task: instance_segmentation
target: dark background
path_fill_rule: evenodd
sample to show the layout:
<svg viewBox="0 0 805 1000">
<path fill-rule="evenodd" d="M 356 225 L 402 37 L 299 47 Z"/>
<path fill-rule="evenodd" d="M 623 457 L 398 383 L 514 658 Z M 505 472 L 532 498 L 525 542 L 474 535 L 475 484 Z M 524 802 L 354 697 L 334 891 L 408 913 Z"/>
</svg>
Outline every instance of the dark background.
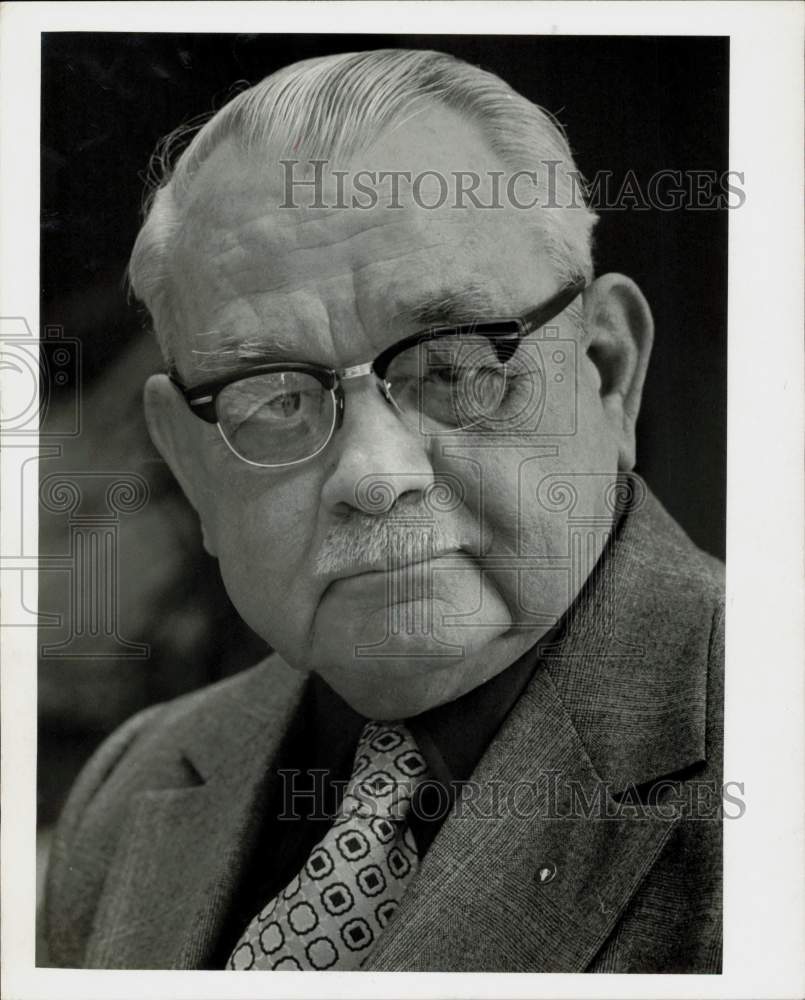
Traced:
<svg viewBox="0 0 805 1000">
<path fill-rule="evenodd" d="M 41 320 L 79 343 L 81 366 L 63 388 L 52 387 L 42 424 L 61 445 L 61 456 L 41 460 L 40 474 L 137 471 L 150 485 L 150 500 L 138 513 L 119 517 L 119 601 L 115 619 L 120 638 L 150 645 L 148 658 L 135 660 L 98 653 L 98 636 L 75 641 L 71 658 L 40 657 L 40 821 L 47 827 L 53 820 L 79 767 L 102 737 L 136 709 L 224 676 L 255 661 L 265 648 L 238 620 L 221 586 L 215 564 L 203 554 L 194 517 L 147 439 L 139 395 L 146 376 L 162 366 L 141 314 L 125 297 L 124 272 L 137 229 L 148 160 L 159 138 L 184 121 L 221 106 L 234 92 L 292 61 L 331 52 L 388 47 L 437 48 L 496 72 L 520 92 L 555 114 L 567 129 L 578 167 L 587 176 L 610 169 L 617 183 L 631 169 L 643 186 L 657 169 L 725 171 L 728 157 L 728 40 L 722 38 L 429 36 L 47 33 L 42 48 L 42 163 Z M 597 231 L 596 271 L 623 271 L 639 283 L 655 313 L 656 339 L 638 431 L 640 472 L 698 545 L 724 558 L 725 538 L 727 211 L 602 211 Z M 65 573 L 41 572 L 39 611 L 63 614 L 63 628 L 40 629 L 40 642 L 55 643 L 66 636 L 70 581 Z M 43 510 L 40 520 L 40 553 L 46 557 L 69 551 L 69 517 Z M 84 482 L 83 510 L 102 511 L 104 485 Z M 59 439 L 71 420 L 80 390 L 81 434 Z"/>
</svg>

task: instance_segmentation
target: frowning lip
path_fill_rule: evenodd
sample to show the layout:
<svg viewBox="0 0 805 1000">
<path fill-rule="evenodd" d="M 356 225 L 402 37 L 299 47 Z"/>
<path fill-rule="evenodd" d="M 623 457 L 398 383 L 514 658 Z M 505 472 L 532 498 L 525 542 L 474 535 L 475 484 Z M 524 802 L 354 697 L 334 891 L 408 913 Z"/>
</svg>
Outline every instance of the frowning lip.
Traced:
<svg viewBox="0 0 805 1000">
<path fill-rule="evenodd" d="M 456 547 L 429 553 L 420 559 L 400 558 L 391 553 L 387 554 L 383 559 L 367 562 L 354 562 L 320 575 L 322 580 L 329 584 L 357 577 L 368 577 L 389 574 L 403 573 L 414 570 L 415 567 L 422 566 L 450 557 L 461 556 L 466 556 L 463 550 Z"/>
</svg>

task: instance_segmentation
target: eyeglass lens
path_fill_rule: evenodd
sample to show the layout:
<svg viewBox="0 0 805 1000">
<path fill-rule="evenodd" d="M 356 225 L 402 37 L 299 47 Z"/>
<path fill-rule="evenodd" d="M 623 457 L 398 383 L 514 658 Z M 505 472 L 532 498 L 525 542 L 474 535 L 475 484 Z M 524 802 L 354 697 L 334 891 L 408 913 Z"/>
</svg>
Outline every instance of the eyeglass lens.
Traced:
<svg viewBox="0 0 805 1000">
<path fill-rule="evenodd" d="M 217 415 L 222 434 L 233 450 L 248 462 L 269 465 L 289 464 L 312 456 L 325 445 L 333 429 L 335 414 L 335 401 L 332 393 L 310 374 L 290 371 L 265 374 L 241 380 L 224 388 L 217 398 Z"/>
</svg>

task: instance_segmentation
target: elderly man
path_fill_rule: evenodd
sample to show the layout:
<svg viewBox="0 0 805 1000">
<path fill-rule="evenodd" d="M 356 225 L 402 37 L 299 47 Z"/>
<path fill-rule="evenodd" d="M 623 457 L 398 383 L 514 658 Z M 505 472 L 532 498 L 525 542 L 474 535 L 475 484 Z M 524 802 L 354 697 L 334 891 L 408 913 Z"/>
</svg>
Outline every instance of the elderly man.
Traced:
<svg viewBox="0 0 805 1000">
<path fill-rule="evenodd" d="M 695 548 L 634 474 L 635 426 L 652 338 L 650 310 L 635 283 L 617 273 L 593 277 L 590 245 L 594 216 L 584 204 L 570 151 L 554 121 L 496 77 L 440 53 L 393 50 L 342 55 L 291 65 L 233 99 L 197 133 L 151 201 L 130 265 L 132 286 L 151 314 L 169 373 L 150 378 L 144 397 L 152 436 L 199 515 L 205 543 L 241 616 L 276 652 L 250 671 L 135 717 L 104 745 L 79 779 L 61 822 L 51 859 L 47 913 L 51 959 L 58 965 L 128 968 L 713 972 L 720 970 L 721 567 Z"/>
</svg>

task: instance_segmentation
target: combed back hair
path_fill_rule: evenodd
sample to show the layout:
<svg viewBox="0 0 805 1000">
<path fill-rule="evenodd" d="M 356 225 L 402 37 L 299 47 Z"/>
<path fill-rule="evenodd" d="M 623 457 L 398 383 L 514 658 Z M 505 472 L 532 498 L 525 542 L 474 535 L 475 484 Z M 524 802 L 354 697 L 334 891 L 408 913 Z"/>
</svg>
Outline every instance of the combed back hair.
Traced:
<svg viewBox="0 0 805 1000">
<path fill-rule="evenodd" d="M 529 216 L 537 228 L 541 246 L 562 281 L 592 278 L 592 230 L 597 216 L 582 202 L 581 181 L 562 128 L 550 114 L 522 96 L 495 75 L 446 54 L 433 51 L 390 49 L 335 55 L 298 62 L 276 72 L 235 96 L 201 126 L 197 120 L 176 130 L 161 143 L 151 162 L 143 223 L 132 252 L 128 271 L 131 291 L 149 310 L 156 335 L 168 364 L 177 330 L 172 293 L 171 247 L 182 221 L 193 177 L 212 152 L 225 140 L 233 140 L 243 152 L 269 148 L 282 157 L 301 158 L 294 146 L 304 137 L 304 154 L 309 159 L 349 157 L 376 141 L 379 135 L 432 104 L 447 106 L 478 126 L 493 151 L 514 170 L 535 171 L 540 181 L 533 193 L 543 206 L 550 196 L 554 208 L 534 208 Z M 181 156 L 173 152 L 185 143 Z"/>
</svg>

